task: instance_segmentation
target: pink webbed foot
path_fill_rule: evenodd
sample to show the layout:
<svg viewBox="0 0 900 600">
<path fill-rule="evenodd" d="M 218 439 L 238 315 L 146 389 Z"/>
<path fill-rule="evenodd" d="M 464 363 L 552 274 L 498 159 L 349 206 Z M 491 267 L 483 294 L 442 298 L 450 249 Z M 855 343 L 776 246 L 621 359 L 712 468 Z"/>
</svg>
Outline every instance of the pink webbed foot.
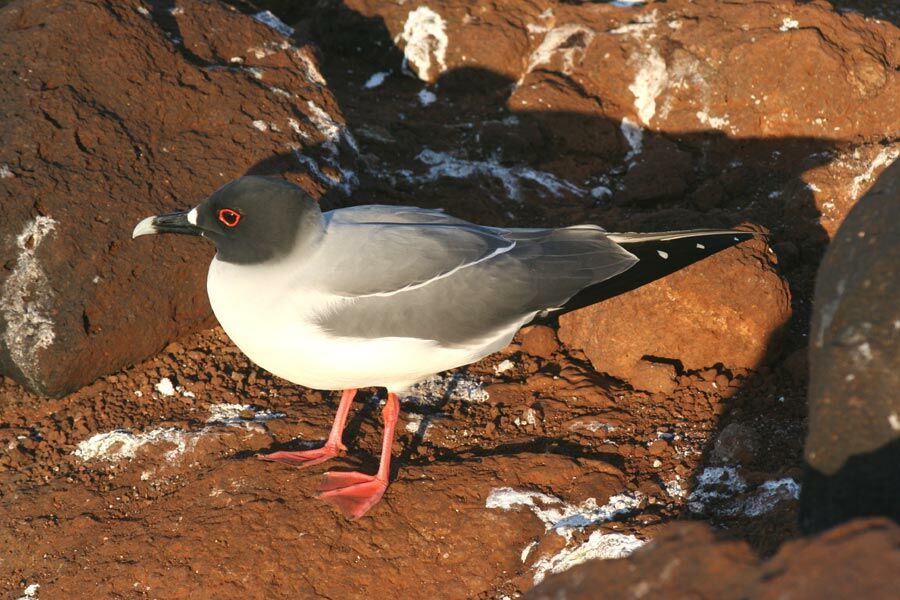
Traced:
<svg viewBox="0 0 900 600">
<path fill-rule="evenodd" d="M 342 445 L 338 446 L 336 445 L 326 444 L 320 448 L 298 451 L 279 451 L 268 454 L 257 454 L 256 457 L 261 460 L 283 463 L 302 468 L 315 465 L 340 455 L 347 448 Z"/>
<path fill-rule="evenodd" d="M 386 480 L 377 475 L 369 475 L 357 472 L 327 472 L 320 488 L 318 497 L 336 506 L 346 518 L 356 519 L 362 516 L 380 501 L 388 485 Z"/>
<path fill-rule="evenodd" d="M 352 401 L 356 394 L 356 389 L 348 389 L 343 392 L 337 413 L 327 440 L 321 448 L 298 451 L 280 451 L 264 455 L 256 454 L 257 458 L 263 460 L 283 463 L 302 468 L 318 464 L 339 455 L 347 449 L 341 441 L 342 434 Z"/>
</svg>

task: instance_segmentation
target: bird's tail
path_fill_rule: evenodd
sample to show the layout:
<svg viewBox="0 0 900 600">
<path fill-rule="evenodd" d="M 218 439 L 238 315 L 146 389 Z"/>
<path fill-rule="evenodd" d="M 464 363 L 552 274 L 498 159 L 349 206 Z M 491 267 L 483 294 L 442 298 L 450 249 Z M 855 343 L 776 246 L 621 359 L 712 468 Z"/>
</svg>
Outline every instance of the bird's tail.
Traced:
<svg viewBox="0 0 900 600">
<path fill-rule="evenodd" d="M 608 235 L 610 240 L 620 245 L 639 259 L 631 268 L 609 279 L 586 288 L 571 298 L 562 308 L 560 314 L 599 302 L 637 288 L 681 269 L 691 264 L 760 234 L 750 231 L 697 229 L 693 230 L 647 233 L 612 233 Z"/>
</svg>

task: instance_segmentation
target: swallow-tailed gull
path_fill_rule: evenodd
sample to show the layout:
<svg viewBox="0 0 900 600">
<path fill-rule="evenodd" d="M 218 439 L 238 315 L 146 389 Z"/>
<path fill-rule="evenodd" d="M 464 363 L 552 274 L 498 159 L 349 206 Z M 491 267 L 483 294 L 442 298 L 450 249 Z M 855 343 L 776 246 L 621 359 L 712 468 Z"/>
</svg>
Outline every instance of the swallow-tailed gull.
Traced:
<svg viewBox="0 0 900 600">
<path fill-rule="evenodd" d="M 387 390 L 381 460 L 377 473 L 327 472 L 319 494 L 352 519 L 361 516 L 380 500 L 388 484 L 392 440 L 399 410 L 398 393 L 433 373 L 472 363 L 506 346 L 521 327 L 541 317 L 591 304 L 647 283 L 753 236 L 749 231 L 699 230 L 658 233 L 610 233 L 593 224 L 558 228 L 506 228 L 479 226 L 436 210 L 397 206 L 366 205 L 323 212 L 303 189 L 282 180 L 249 176 L 227 183 L 192 210 L 145 218 L 134 228 L 133 237 L 161 233 L 200 235 L 215 243 L 217 252 L 209 267 L 207 285 L 211 306 L 223 329 L 252 361 L 282 378 L 310 388 L 343 391 L 334 423 L 323 448 L 270 454 L 260 457 L 303 467 L 316 464 L 346 451 L 341 435 L 357 388 L 382 387 Z"/>
</svg>

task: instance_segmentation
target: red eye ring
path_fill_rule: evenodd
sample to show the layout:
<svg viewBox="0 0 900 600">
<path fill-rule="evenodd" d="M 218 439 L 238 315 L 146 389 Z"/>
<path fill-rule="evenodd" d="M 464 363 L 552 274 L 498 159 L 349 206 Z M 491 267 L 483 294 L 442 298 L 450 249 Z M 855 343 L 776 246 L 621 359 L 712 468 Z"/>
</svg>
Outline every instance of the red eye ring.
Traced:
<svg viewBox="0 0 900 600">
<path fill-rule="evenodd" d="M 223 208 L 218 213 L 218 218 L 221 223 L 230 228 L 237 226 L 241 219 L 240 213 L 231 209 Z"/>
</svg>

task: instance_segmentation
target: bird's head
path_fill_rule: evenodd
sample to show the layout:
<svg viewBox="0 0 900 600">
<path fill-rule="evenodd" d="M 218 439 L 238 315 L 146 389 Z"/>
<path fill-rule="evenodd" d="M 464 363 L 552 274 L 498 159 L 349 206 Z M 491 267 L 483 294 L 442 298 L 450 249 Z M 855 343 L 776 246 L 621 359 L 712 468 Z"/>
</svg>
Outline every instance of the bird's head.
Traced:
<svg viewBox="0 0 900 600">
<path fill-rule="evenodd" d="M 322 215 L 317 203 L 301 188 L 284 180 L 255 176 L 245 176 L 222 186 L 192 210 L 148 217 L 137 224 L 132 235 L 133 239 L 147 234 L 172 233 L 203 236 L 216 243 L 218 260 L 236 264 L 257 264 L 280 259 L 294 252 L 299 244 L 311 243 L 318 239 L 324 227 Z"/>
</svg>

